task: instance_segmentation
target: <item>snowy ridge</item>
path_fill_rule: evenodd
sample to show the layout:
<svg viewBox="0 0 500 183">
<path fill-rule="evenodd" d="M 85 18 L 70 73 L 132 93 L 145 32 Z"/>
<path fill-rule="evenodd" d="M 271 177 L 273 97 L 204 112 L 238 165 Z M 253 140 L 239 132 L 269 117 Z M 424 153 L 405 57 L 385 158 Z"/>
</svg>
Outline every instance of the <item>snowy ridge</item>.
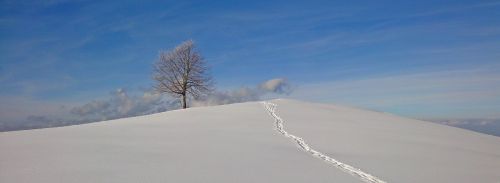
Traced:
<svg viewBox="0 0 500 183">
<path fill-rule="evenodd" d="M 263 103 L 266 109 L 271 116 L 275 119 L 277 131 L 286 137 L 291 139 L 295 141 L 299 145 L 301 149 L 309 153 L 313 156 L 317 157 L 331 164 L 345 172 L 358 177 L 365 182 L 372 183 L 384 183 L 386 182 L 374 176 L 364 172 L 361 170 L 348 165 L 334 159 L 324 154 L 313 149 L 301 138 L 291 134 L 284 130 L 284 124 L 283 126 L 284 121 L 276 114 L 276 104 L 264 101 Z"/>
</svg>

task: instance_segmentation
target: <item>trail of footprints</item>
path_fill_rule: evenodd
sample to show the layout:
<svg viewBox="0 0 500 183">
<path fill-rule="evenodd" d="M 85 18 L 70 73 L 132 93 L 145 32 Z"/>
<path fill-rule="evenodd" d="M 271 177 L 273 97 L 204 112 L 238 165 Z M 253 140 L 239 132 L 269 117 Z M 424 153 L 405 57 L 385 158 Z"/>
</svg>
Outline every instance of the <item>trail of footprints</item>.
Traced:
<svg viewBox="0 0 500 183">
<path fill-rule="evenodd" d="M 317 157 L 331 164 L 345 172 L 358 177 L 365 182 L 370 183 L 385 183 L 385 181 L 381 180 L 375 176 L 371 175 L 349 165 L 345 164 L 330 157 L 326 155 L 311 148 L 302 138 L 289 133 L 284 130 L 284 122 L 276 113 L 276 104 L 268 102 L 262 102 L 266 109 L 269 114 L 274 118 L 276 125 L 277 131 L 286 137 L 291 139 L 295 141 L 300 148 L 315 157 Z"/>
</svg>

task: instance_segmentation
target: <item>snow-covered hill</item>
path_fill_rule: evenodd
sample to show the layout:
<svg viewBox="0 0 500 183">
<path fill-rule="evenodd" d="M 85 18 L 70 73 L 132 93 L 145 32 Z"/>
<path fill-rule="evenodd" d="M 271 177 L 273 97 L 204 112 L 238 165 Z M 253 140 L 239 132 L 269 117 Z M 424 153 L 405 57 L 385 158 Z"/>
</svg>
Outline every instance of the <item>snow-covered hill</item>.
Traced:
<svg viewBox="0 0 500 183">
<path fill-rule="evenodd" d="M 290 100 L 274 100 L 270 103 L 254 102 L 211 107 L 203 107 L 172 111 L 144 116 L 88 124 L 54 128 L 0 133 L 0 182 L 170 182 L 499 182 L 500 175 L 500 138 L 457 128 L 404 118 L 389 114 L 339 106 L 308 103 Z"/>
</svg>

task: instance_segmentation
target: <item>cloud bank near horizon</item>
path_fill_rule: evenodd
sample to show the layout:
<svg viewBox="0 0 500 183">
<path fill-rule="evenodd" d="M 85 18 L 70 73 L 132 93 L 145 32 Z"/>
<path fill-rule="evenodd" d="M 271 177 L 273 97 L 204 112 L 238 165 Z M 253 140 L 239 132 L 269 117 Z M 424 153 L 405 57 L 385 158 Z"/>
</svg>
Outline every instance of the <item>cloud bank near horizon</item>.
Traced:
<svg viewBox="0 0 500 183">
<path fill-rule="evenodd" d="M 71 125 L 122 118 L 152 114 L 181 108 L 179 100 L 153 91 L 146 91 L 139 95 L 133 95 L 122 87 L 110 93 L 109 97 L 104 99 L 96 100 L 72 107 L 60 107 L 57 113 L 41 115 L 29 115 L 23 120 L 6 122 L 0 120 L 0 131 L 7 131 L 29 129 L 42 128 Z M 191 106 L 195 107 L 200 106 L 209 106 L 226 104 L 260 100 L 263 96 L 270 94 L 287 95 L 293 91 L 292 86 L 285 78 L 276 78 L 264 82 L 254 87 L 243 87 L 228 91 L 215 91 L 199 99 L 190 101 Z"/>
<path fill-rule="evenodd" d="M 500 137 L 500 119 L 428 119 L 428 121 L 434 122 L 440 124 L 465 129 L 482 133 L 496 136 Z"/>
<path fill-rule="evenodd" d="M 72 107 L 59 107 L 59 113 L 43 115 L 31 115 L 22 121 L 10 122 L 0 122 L 0 131 L 6 131 L 52 127 L 72 125 L 107 120 L 136 116 L 151 114 L 180 108 L 179 100 L 150 91 L 145 91 L 138 95 L 135 95 L 124 89 L 120 88 L 110 93 L 109 97 L 104 99 L 96 100 Z M 275 95 L 286 95 L 295 94 L 295 88 L 285 78 L 276 78 L 261 83 L 252 87 L 242 87 L 226 91 L 215 91 L 197 100 L 191 100 L 190 103 L 192 107 L 218 105 L 261 100 L 264 96 Z M 500 136 L 500 119 L 492 118 L 484 119 L 478 118 L 474 119 L 470 118 L 458 119 L 434 119 L 426 118 L 425 120 L 441 124 L 470 130 L 491 135 Z M 332 93 L 341 92 L 345 92 L 340 84 L 336 90 L 331 90 Z M 364 83 L 368 81 L 358 81 L 343 87 L 352 88 L 355 83 Z M 372 79 L 378 83 L 385 83 L 380 79 Z M 305 85 L 304 87 L 311 87 L 311 85 Z M 424 76 L 413 76 L 419 78 Z M 382 91 L 382 88 L 377 89 Z M 319 89 L 319 87 L 313 87 Z"/>
</svg>

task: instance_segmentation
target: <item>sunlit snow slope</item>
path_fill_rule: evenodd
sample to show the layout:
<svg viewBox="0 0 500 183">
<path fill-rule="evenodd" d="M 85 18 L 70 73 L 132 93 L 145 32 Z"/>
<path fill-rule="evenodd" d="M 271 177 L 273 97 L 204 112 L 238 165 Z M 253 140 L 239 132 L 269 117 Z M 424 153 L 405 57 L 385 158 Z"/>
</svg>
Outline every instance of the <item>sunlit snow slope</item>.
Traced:
<svg viewBox="0 0 500 183">
<path fill-rule="evenodd" d="M 300 138 L 313 150 L 336 161 L 357 169 L 382 181 L 389 182 L 498 182 L 500 175 L 500 138 L 451 127 L 399 117 L 388 114 L 332 105 L 317 104 L 288 100 L 273 100 L 275 117 L 262 102 L 255 102 L 172 111 L 152 115 L 65 127 L 0 133 L 0 182 L 276 182 L 367 182 L 367 180 L 345 170 L 300 147 L 296 140 L 283 135 L 283 130 Z M 283 127 L 281 131 L 277 128 L 276 117 L 280 117 Z"/>
</svg>

